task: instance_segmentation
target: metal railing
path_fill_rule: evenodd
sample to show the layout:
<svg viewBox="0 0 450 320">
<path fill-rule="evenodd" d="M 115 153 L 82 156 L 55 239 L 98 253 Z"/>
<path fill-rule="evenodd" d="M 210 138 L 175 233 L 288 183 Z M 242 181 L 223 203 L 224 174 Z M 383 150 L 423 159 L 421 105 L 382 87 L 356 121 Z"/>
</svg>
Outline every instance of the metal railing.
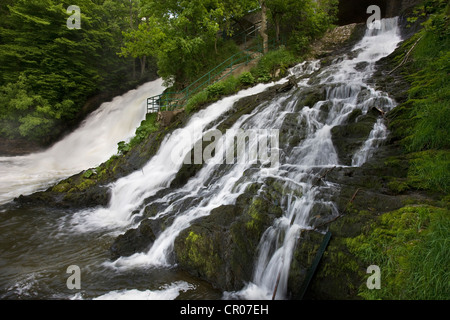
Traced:
<svg viewBox="0 0 450 320">
<path fill-rule="evenodd" d="M 235 54 L 212 69 L 204 75 L 179 92 L 167 92 L 147 99 L 147 113 L 158 112 L 162 110 L 172 111 L 173 110 L 185 107 L 190 97 L 206 87 L 216 83 L 226 77 L 243 64 L 247 64 L 263 55 L 264 52 L 263 43 L 259 43 Z M 255 33 L 260 28 L 254 25 L 254 27 L 247 29 L 250 33 L 246 33 L 245 42 L 250 37 L 249 34 Z M 269 44 L 269 47 L 275 47 L 276 43 L 273 39 Z"/>
</svg>

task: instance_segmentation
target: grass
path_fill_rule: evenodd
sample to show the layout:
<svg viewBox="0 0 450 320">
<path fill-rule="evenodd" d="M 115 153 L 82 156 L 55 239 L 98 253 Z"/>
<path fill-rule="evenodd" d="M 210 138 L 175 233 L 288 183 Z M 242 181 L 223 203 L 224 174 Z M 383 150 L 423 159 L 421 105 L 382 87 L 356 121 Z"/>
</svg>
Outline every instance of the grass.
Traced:
<svg viewBox="0 0 450 320">
<path fill-rule="evenodd" d="M 450 137 L 449 133 L 450 113 L 449 100 L 450 102 L 450 77 L 448 76 L 450 72 L 450 43 L 449 38 L 442 39 L 438 33 L 424 30 L 422 39 L 419 43 L 413 54 L 413 68 L 418 71 L 409 76 L 411 83 L 411 87 L 409 91 L 409 99 L 412 103 L 413 109 L 412 115 L 416 121 L 411 142 L 409 146 L 409 150 L 414 151 L 418 151 L 430 149 L 435 149 L 450 148 Z"/>
<path fill-rule="evenodd" d="M 450 190 L 450 108 L 449 104 L 450 98 L 450 19 L 443 12 L 450 7 L 448 4 L 447 9 L 436 12 L 424 25 L 423 29 L 404 44 L 404 48 L 410 47 L 419 40 L 410 57 L 410 61 L 403 74 L 410 85 L 407 100 L 393 111 L 394 118 L 390 125 L 395 136 L 401 140 L 405 150 L 411 160 L 407 183 L 412 188 L 447 194 Z"/>
<path fill-rule="evenodd" d="M 371 225 L 370 230 L 354 238 L 347 239 L 346 243 L 350 250 L 354 254 L 367 265 L 378 265 L 381 270 L 381 290 L 369 290 L 364 282 L 360 288 L 360 296 L 366 299 L 447 300 L 450 295 L 450 222 L 448 209 L 429 206 L 407 206 L 399 210 L 384 214 L 378 221 Z"/>
<path fill-rule="evenodd" d="M 412 154 L 413 158 L 410 162 L 410 167 L 408 173 L 408 184 L 416 189 L 433 190 L 448 194 L 450 191 L 450 151 L 446 150 L 429 150 Z"/>
</svg>

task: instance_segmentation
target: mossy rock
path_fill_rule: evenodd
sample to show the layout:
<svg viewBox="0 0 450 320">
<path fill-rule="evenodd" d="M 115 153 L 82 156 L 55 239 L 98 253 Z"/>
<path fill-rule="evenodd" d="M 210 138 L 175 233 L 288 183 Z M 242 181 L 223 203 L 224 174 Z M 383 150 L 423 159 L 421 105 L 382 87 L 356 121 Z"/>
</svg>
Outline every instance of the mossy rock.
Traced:
<svg viewBox="0 0 450 320">
<path fill-rule="evenodd" d="M 52 191 L 57 193 L 61 193 L 69 191 L 72 187 L 72 185 L 70 183 L 66 182 L 62 182 L 52 188 Z"/>
<path fill-rule="evenodd" d="M 359 115 L 358 111 L 353 112 L 349 117 L 346 123 L 342 125 L 333 127 L 331 131 L 333 143 L 339 158 L 340 163 L 347 165 L 352 165 L 352 158 L 356 151 L 360 149 L 369 136 L 373 128 L 373 126 L 380 115 L 376 110 L 372 109 L 365 115 Z"/>
<path fill-rule="evenodd" d="M 253 264 L 256 257 L 258 245 L 263 233 L 272 224 L 273 220 L 282 214 L 281 208 L 275 206 L 264 196 L 252 197 L 245 193 L 236 201 L 236 205 L 221 206 L 211 211 L 210 215 L 195 221 L 191 226 L 180 233 L 175 242 L 174 251 L 178 265 L 192 274 L 206 280 L 215 286 L 224 290 L 240 290 L 246 282 L 250 281 L 253 273 Z M 256 191 L 257 188 L 250 188 L 249 191 Z"/>
</svg>

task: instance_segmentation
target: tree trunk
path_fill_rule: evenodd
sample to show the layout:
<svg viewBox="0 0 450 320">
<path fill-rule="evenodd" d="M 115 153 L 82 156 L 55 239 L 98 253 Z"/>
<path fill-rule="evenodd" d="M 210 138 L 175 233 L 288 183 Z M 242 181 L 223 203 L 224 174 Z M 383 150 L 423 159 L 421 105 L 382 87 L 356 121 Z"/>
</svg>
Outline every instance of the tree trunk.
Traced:
<svg viewBox="0 0 450 320">
<path fill-rule="evenodd" d="M 130 13 L 129 17 L 130 29 L 133 30 L 133 4 L 131 0 L 130 1 Z M 132 76 L 133 80 L 136 80 L 136 58 L 133 58 L 133 72 Z"/>
<path fill-rule="evenodd" d="M 277 15 L 275 20 L 276 34 L 276 42 L 279 43 L 280 41 L 280 17 L 281 16 Z"/>
<path fill-rule="evenodd" d="M 140 58 L 141 66 L 141 71 L 140 78 L 144 78 L 143 77 L 145 73 L 146 63 L 146 56 L 144 56 Z"/>
<path fill-rule="evenodd" d="M 267 25 L 267 10 L 266 1 L 264 0 L 260 0 L 261 7 L 262 13 L 261 20 L 262 18 L 260 33 L 263 40 L 263 53 L 265 54 L 269 51 L 268 44 Z"/>
</svg>

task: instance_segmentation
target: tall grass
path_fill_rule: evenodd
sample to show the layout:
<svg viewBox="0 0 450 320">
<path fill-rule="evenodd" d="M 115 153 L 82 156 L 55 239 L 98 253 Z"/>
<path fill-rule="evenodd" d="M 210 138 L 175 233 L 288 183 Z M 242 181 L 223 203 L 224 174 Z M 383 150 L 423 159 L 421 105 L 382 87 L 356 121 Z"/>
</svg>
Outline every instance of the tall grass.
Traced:
<svg viewBox="0 0 450 320">
<path fill-rule="evenodd" d="M 449 210 L 430 206 L 408 206 L 396 211 L 384 214 L 379 221 L 373 224 L 368 232 L 346 241 L 349 249 L 367 265 L 379 265 L 381 272 L 381 290 L 369 290 L 364 282 L 360 288 L 360 295 L 366 299 L 439 300 L 447 300 L 450 293 L 450 275 L 449 271 L 450 261 L 450 227 Z"/>
<path fill-rule="evenodd" d="M 450 78 L 448 75 L 450 71 L 450 43 L 449 38 L 441 39 L 440 33 L 425 30 L 423 38 L 415 49 L 413 67 L 418 71 L 414 73 L 409 77 L 412 81 L 412 85 L 409 91 L 409 98 L 413 103 L 413 115 L 416 121 L 414 132 L 409 149 L 412 151 L 418 151 L 430 149 L 435 149 L 450 148 L 450 136 L 449 132 L 450 114 Z"/>
<path fill-rule="evenodd" d="M 402 119 L 399 127 L 404 127 L 403 139 L 406 150 L 412 154 L 408 176 L 410 185 L 415 188 L 447 193 L 450 191 L 450 79 L 450 19 L 441 8 L 435 12 L 425 24 L 423 29 L 414 37 L 410 40 L 410 44 L 415 43 L 417 39 L 421 38 L 412 54 L 412 60 L 407 70 L 408 74 L 407 78 L 411 85 L 408 94 L 408 101 L 400 107 L 404 110 L 408 110 L 409 117 Z M 447 5 L 447 12 L 450 5 Z"/>
</svg>

